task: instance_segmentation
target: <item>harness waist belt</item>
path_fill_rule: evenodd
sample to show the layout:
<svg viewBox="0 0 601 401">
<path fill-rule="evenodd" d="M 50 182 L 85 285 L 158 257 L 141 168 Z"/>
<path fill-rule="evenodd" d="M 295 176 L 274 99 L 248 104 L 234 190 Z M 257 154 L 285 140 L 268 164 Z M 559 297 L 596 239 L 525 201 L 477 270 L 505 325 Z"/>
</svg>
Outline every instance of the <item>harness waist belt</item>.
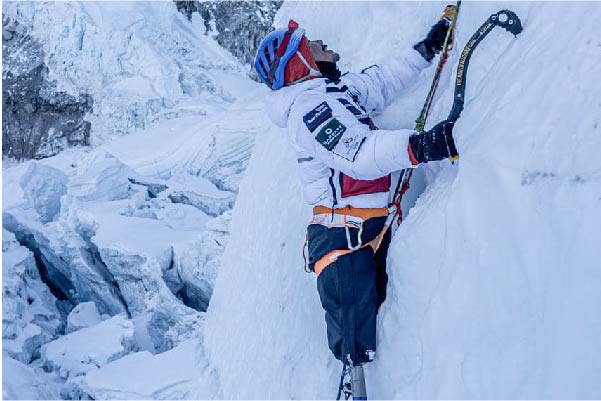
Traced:
<svg viewBox="0 0 601 401">
<path fill-rule="evenodd" d="M 372 218 L 383 217 L 387 217 L 390 211 L 386 208 L 356 208 L 349 206 L 344 208 L 336 209 L 331 209 L 327 207 L 323 206 L 315 206 L 313 209 L 313 216 L 327 214 L 342 215 L 355 217 L 359 218 L 363 220 L 368 220 Z"/>
</svg>

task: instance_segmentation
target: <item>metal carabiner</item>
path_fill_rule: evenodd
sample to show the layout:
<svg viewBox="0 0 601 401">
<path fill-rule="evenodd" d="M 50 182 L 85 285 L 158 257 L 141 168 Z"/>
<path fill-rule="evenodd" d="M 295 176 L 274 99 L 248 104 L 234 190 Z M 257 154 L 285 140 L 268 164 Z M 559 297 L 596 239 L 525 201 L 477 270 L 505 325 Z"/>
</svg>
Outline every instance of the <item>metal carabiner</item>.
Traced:
<svg viewBox="0 0 601 401">
<path fill-rule="evenodd" d="M 313 271 L 308 268 L 308 263 L 307 259 L 308 251 L 308 235 L 307 233 L 305 244 L 304 242 L 303 251 L 304 269 L 306 273 L 313 273 Z"/>
<path fill-rule="evenodd" d="M 363 244 L 362 245 L 362 240 L 363 224 L 358 225 L 350 223 L 346 223 L 348 224 L 345 224 L 345 231 L 348 249 L 352 251 L 355 251 L 361 248 Z M 359 229 L 357 236 L 358 244 L 355 246 L 352 245 L 352 242 L 350 237 L 350 233 L 349 226 L 352 226 Z"/>
</svg>

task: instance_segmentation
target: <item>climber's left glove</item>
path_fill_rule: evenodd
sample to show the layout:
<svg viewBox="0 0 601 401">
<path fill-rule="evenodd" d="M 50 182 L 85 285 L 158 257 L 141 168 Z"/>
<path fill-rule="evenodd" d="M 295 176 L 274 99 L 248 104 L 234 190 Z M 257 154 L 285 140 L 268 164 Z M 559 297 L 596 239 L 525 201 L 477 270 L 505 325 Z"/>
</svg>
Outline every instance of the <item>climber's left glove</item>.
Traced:
<svg viewBox="0 0 601 401">
<path fill-rule="evenodd" d="M 443 15 L 439 21 L 434 25 L 432 27 L 424 40 L 416 44 L 414 47 L 427 61 L 431 61 L 437 53 L 442 50 L 449 26 L 456 12 L 456 6 L 447 6 Z M 452 44 L 453 38 L 451 37 L 448 44 Z"/>
</svg>

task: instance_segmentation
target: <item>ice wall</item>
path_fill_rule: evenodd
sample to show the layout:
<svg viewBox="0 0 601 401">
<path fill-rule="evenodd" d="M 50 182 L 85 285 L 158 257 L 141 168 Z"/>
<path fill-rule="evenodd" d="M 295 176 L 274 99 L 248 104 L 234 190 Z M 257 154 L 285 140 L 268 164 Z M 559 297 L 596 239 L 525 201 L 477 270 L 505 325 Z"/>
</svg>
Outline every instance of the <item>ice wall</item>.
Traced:
<svg viewBox="0 0 601 401">
<path fill-rule="evenodd" d="M 444 162 L 424 168 L 429 184 L 393 240 L 389 257 L 389 294 L 378 319 L 378 357 L 366 370 L 368 393 L 373 398 L 600 398 L 598 374 L 601 370 L 601 321 L 598 228 L 601 223 L 601 164 L 596 151 L 601 146 L 599 85 L 601 48 L 599 22 L 601 6 L 596 3 L 463 3 L 457 34 L 457 50 L 451 55 L 430 119 L 432 124 L 445 117 L 451 105 L 453 79 L 461 47 L 490 14 L 507 7 L 518 13 L 525 29 L 517 39 L 502 30 L 493 31 L 475 52 L 470 65 L 465 111 L 455 127 L 457 146 L 463 158 L 454 166 Z M 303 204 L 296 179 L 295 160 L 284 132 L 273 128 L 259 138 L 233 214 L 230 241 L 223 260 L 206 321 L 206 348 L 219 380 L 221 398 L 329 398 L 335 395 L 340 366 L 327 349 L 323 313 L 318 301 L 314 277 L 303 272 L 301 251 L 310 209 Z M 355 71 L 388 58 L 420 39 L 437 19 L 446 3 L 286 2 L 276 17 L 278 27 L 294 17 L 312 38 L 320 38 L 342 55 L 341 66 Z M 434 70 L 429 68 L 411 91 L 376 121 L 383 127 L 413 127 Z"/>
</svg>

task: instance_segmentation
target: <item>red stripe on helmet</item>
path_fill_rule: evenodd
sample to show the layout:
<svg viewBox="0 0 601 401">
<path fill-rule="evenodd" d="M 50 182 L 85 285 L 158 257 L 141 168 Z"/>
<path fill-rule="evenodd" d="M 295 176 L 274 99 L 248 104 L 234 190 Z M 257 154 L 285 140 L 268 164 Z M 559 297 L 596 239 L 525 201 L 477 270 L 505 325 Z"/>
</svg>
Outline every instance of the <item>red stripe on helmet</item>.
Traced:
<svg viewBox="0 0 601 401">
<path fill-rule="evenodd" d="M 310 75 L 310 71 L 297 55 L 295 54 L 288 63 L 285 70 L 285 77 L 284 79 L 285 85 L 299 80 Z M 318 67 L 315 62 L 309 48 L 308 41 L 304 36 L 299 46 L 298 52 L 302 54 L 305 59 L 314 70 L 318 71 Z"/>
<path fill-rule="evenodd" d="M 281 58 L 284 54 L 286 50 L 292 34 L 288 33 L 284 36 L 284 38 L 282 42 L 278 48 L 276 52 L 277 56 Z"/>
</svg>

